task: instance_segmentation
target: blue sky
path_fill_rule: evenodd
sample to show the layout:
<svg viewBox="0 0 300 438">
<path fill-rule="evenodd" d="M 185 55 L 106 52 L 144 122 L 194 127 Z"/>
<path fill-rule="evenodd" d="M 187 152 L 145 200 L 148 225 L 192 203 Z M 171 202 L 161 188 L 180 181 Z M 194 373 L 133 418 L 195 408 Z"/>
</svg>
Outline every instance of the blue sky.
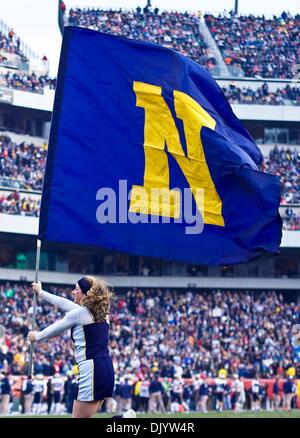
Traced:
<svg viewBox="0 0 300 438">
<path fill-rule="evenodd" d="M 11 26 L 24 42 L 34 50 L 41 57 L 45 54 L 50 61 L 50 71 L 52 75 L 56 75 L 58 66 L 61 43 L 61 38 L 57 22 L 57 16 L 58 0 L 10 0 L 1 2 L 0 17 L 7 25 Z M 152 6 L 158 6 L 160 9 L 199 10 L 206 12 L 209 3 L 209 10 L 215 12 L 220 12 L 225 9 L 229 10 L 234 7 L 234 0 L 210 0 L 209 2 L 201 0 L 186 0 L 182 1 L 174 0 L 152 0 Z M 280 14 L 284 8 L 294 14 L 300 11 L 300 5 L 299 0 L 275 0 L 262 2 L 261 0 L 239 0 L 240 6 L 240 12 L 244 13 L 265 14 Z M 100 1 L 102 0 L 75 0 L 74 1 L 65 0 L 67 7 L 76 6 L 82 7 L 87 6 L 115 8 L 120 7 L 134 8 L 140 5 L 142 6 L 146 4 L 146 0 L 142 1 L 128 0 L 124 1 L 120 0 Z"/>
</svg>

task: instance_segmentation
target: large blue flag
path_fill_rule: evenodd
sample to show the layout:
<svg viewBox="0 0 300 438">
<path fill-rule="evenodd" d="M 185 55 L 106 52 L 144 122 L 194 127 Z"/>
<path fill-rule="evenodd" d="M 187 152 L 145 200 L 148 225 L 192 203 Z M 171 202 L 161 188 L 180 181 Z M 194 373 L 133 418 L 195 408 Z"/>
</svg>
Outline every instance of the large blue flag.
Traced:
<svg viewBox="0 0 300 438">
<path fill-rule="evenodd" d="M 278 212 L 280 191 L 278 179 L 258 170 L 262 155 L 254 141 L 236 117 L 219 87 L 207 71 L 189 59 L 174 51 L 155 44 L 123 38 L 75 27 L 66 27 L 64 33 L 42 199 L 39 236 L 42 240 L 100 246 L 140 255 L 208 264 L 228 264 L 248 261 L 266 252 L 277 253 L 281 239 L 281 220 Z"/>
</svg>

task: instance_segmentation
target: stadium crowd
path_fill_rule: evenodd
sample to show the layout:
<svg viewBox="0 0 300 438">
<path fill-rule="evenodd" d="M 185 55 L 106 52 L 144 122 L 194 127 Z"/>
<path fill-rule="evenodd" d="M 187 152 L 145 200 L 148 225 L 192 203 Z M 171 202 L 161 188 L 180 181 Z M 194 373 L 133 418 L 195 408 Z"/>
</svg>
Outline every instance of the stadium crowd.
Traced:
<svg viewBox="0 0 300 438">
<path fill-rule="evenodd" d="M 227 397 L 233 390 L 225 385 L 225 381 L 217 383 L 219 378 L 229 378 L 237 380 L 250 379 L 253 383 L 256 379 L 281 377 L 285 378 L 287 370 L 294 379 L 300 371 L 294 367 L 290 335 L 292 325 L 298 322 L 299 310 L 293 302 L 285 302 L 284 295 L 269 291 L 256 293 L 250 292 L 217 291 L 205 292 L 151 289 L 147 290 L 133 289 L 119 295 L 111 311 L 110 349 L 117 378 L 114 398 L 126 394 L 127 402 L 122 402 L 123 410 L 128 409 L 128 404 L 139 403 L 138 409 L 145 410 L 145 401 L 137 400 L 137 395 L 147 394 L 148 402 L 151 394 L 151 382 L 158 380 L 164 384 L 164 396 L 169 393 L 169 402 L 186 403 L 188 409 L 197 409 L 196 393 L 200 390 L 200 379 L 212 381 L 205 390 L 210 397 L 211 409 L 217 409 L 218 403 L 214 397 L 218 391 Z M 13 284 L 8 282 L 0 284 L 0 302 L 1 322 L 5 328 L 5 338 L 0 355 L 0 370 L 2 376 L 21 375 L 25 373 L 28 359 L 28 346 L 26 339 L 32 313 L 32 294 L 30 286 L 24 283 Z M 36 345 L 34 361 L 35 374 L 43 379 L 58 373 L 65 378 L 75 379 L 77 374 L 69 332 Z M 46 302 L 39 302 L 37 316 L 38 327 L 42 329 L 56 320 L 61 314 Z M 70 298 L 71 288 L 52 286 L 47 289 L 54 293 Z M 160 392 L 159 385 L 155 383 L 152 392 Z M 266 394 L 266 389 L 261 386 L 262 396 L 261 403 Z M 166 402 L 165 409 L 172 410 L 172 406 Z M 132 384 L 138 382 L 140 386 L 133 389 Z M 227 399 L 227 410 L 233 404 Z M 119 390 L 124 383 L 128 387 Z"/>
<path fill-rule="evenodd" d="M 36 190 L 40 191 L 42 187 L 47 150 L 47 145 L 36 146 L 32 143 L 28 144 L 25 141 L 19 144 L 12 141 L 10 137 L 4 135 L 0 135 L 0 175 L 1 187 L 6 185 L 17 189 Z M 10 179 L 11 184 L 8 183 Z"/>
<path fill-rule="evenodd" d="M 42 186 L 47 150 L 47 145 L 38 146 L 24 142 L 18 144 L 13 142 L 10 137 L 1 134 L 0 139 L 0 186 L 12 188 L 15 192 L 8 194 L 2 193 L 0 196 L 0 212 L 12 214 L 20 214 L 32 216 L 39 216 L 39 201 L 32 196 L 19 193 L 19 190 L 35 190 L 40 191 Z M 294 204 L 300 204 L 300 190 L 299 153 L 296 148 L 292 150 L 289 148 L 286 149 L 276 146 L 270 152 L 268 158 L 264 161 L 263 170 L 276 175 L 280 177 L 282 198 L 281 199 L 281 205 Z M 300 214 L 288 207 L 283 217 L 285 229 L 294 230 L 300 230 Z"/>
<path fill-rule="evenodd" d="M 223 91 L 230 104 L 248 104 L 271 105 L 300 105 L 300 87 L 292 87 L 289 85 L 283 88 L 279 88 L 275 91 L 271 92 L 267 83 L 265 83 L 260 87 L 255 90 L 249 87 L 240 88 L 233 84 L 231 84 L 227 87 L 222 87 L 222 91 Z"/>
<path fill-rule="evenodd" d="M 293 231 L 300 230 L 300 214 L 294 211 L 292 208 L 288 207 L 282 216 L 283 222 L 283 229 L 286 230 L 291 230 Z"/>
<path fill-rule="evenodd" d="M 283 12 L 280 16 L 269 19 L 264 16 L 237 16 L 232 12 L 228 15 L 220 15 L 216 17 L 210 14 L 205 14 L 205 21 L 219 48 L 227 65 L 233 65 L 241 68 L 245 73 L 245 77 L 288 78 L 293 78 L 295 75 L 294 66 L 300 61 L 300 41 L 297 36 L 300 28 L 300 15 L 292 16 L 291 14 Z"/>
<path fill-rule="evenodd" d="M 55 89 L 56 85 L 56 79 L 51 79 L 48 75 L 38 76 L 33 72 L 30 74 L 25 74 L 8 72 L 5 76 L 2 77 L 1 85 L 6 87 L 23 91 L 33 92 L 36 93 L 43 94 L 45 86 L 50 88 L 48 89 Z"/>
<path fill-rule="evenodd" d="M 0 49 L 2 52 L 6 52 L 16 54 L 22 57 L 22 58 L 26 58 L 25 57 L 20 47 L 21 43 L 20 39 L 16 34 L 13 28 L 11 28 L 6 36 L 1 30 L 0 33 Z"/>
<path fill-rule="evenodd" d="M 264 169 L 269 173 L 274 174 L 280 178 L 281 188 L 281 205 L 290 204 L 300 204 L 300 152 L 296 148 L 292 150 L 289 148 L 285 149 L 283 148 L 279 149 L 277 145 L 270 152 L 268 158 L 265 163 L 266 168 Z"/>
<path fill-rule="evenodd" d="M 68 24 L 85 27 L 99 31 L 141 40 L 155 42 L 180 52 L 184 55 L 188 56 L 200 64 L 205 66 L 209 69 L 214 67 L 216 63 L 215 58 L 205 43 L 201 34 L 200 34 L 198 21 L 199 17 L 197 13 L 167 12 L 159 12 L 158 8 L 153 9 L 146 7 L 142 10 L 139 6 L 135 11 L 124 11 L 121 9 L 117 11 L 97 9 L 70 9 L 69 13 Z"/>
<path fill-rule="evenodd" d="M 285 302 L 283 295 L 272 292 L 253 293 L 247 292 L 216 291 L 210 292 L 188 292 L 181 294 L 175 290 L 141 290 L 135 289 L 121 295 L 113 306 L 111 314 L 112 329 L 110 346 L 116 370 L 123 373 L 128 368 L 134 372 L 150 372 L 156 362 L 157 369 L 163 377 L 173 377 L 177 374 L 185 374 L 205 372 L 214 377 L 221 366 L 226 368 L 231 376 L 236 373 L 244 377 L 253 377 L 257 374 L 261 377 L 270 377 L 277 374 L 292 361 L 289 333 L 291 326 L 297 317 L 297 306 L 293 303 Z M 7 337 L 7 344 L 11 353 L 9 362 L 11 370 L 15 375 L 21 373 L 25 362 L 25 340 L 32 312 L 32 293 L 29 285 L 5 283 L 0 285 L 2 323 L 6 327 Z M 62 338 L 56 338 L 46 343 L 41 343 L 36 358 L 36 373 L 51 374 L 59 363 L 58 371 L 64 374 L 73 367 L 73 356 L 69 337 L 66 333 Z M 43 328 L 57 319 L 57 313 L 47 302 L 39 302 L 38 327 Z M 52 286 L 48 289 L 53 293 L 70 298 L 71 288 Z M 171 376 L 167 373 L 169 357 L 173 359 L 175 364 Z"/>
<path fill-rule="evenodd" d="M 38 146 L 24 142 L 17 144 L 12 141 L 10 137 L 1 134 L 0 139 L 0 185 L 18 189 L 35 190 L 40 191 L 42 188 L 43 176 L 46 159 L 47 149 L 47 145 Z M 280 178 L 282 194 L 281 204 L 300 203 L 300 177 L 299 170 L 300 154 L 297 148 L 291 149 L 278 148 L 276 145 L 270 152 L 263 165 L 263 170 L 269 173 L 277 175 Z"/>
<path fill-rule="evenodd" d="M 17 190 L 8 195 L 3 194 L 5 193 L 0 194 L 0 212 L 2 213 L 18 215 L 30 216 L 39 217 L 40 207 L 40 197 L 36 198 L 29 196 L 21 196 Z"/>
<path fill-rule="evenodd" d="M 232 12 L 216 16 L 209 14 L 204 15 L 205 21 L 223 56 L 226 64 L 240 67 L 248 77 L 283 78 L 291 78 L 295 76 L 294 67 L 299 61 L 300 44 L 298 36 L 300 24 L 300 15 L 293 16 L 289 13 L 283 12 L 280 16 L 269 19 L 264 16 L 237 16 Z M 70 8 L 69 13 L 68 24 L 80 26 L 137 39 L 156 42 L 179 51 L 193 59 L 197 62 L 209 68 L 213 68 L 217 64 L 213 54 L 204 42 L 199 30 L 199 21 L 201 13 L 186 13 L 167 11 L 160 12 L 158 8 L 153 9 L 146 6 L 143 10 L 140 6 L 134 11 L 91 9 Z"/>
<path fill-rule="evenodd" d="M 210 69 L 216 65 L 215 58 L 201 36 L 198 23 L 201 13 L 159 12 L 158 8 L 153 9 L 146 6 L 143 10 L 140 6 L 134 11 L 117 11 L 97 9 L 69 9 L 68 24 L 82 26 L 105 32 L 143 40 L 156 42 L 179 51 Z M 253 67 L 253 48 L 251 43 L 260 46 L 255 50 L 268 50 L 261 46 L 264 40 L 262 35 L 271 25 L 273 32 L 269 38 L 273 44 L 277 40 L 274 35 L 275 31 L 280 33 L 277 50 L 289 52 L 290 48 L 287 41 L 292 41 L 293 32 L 292 25 L 299 27 L 299 17 L 294 17 L 283 13 L 280 19 L 274 18 L 276 24 L 263 21 L 261 17 L 235 17 L 232 12 L 229 17 L 225 16 L 214 17 L 210 15 L 204 16 L 211 31 L 224 52 L 228 52 L 228 44 L 235 55 L 225 57 L 226 64 L 248 66 L 249 58 L 244 54 L 236 54 L 238 42 L 234 39 L 239 38 L 243 39 L 244 43 L 241 50 L 249 50 L 248 56 L 252 55 L 249 66 Z M 240 88 L 233 84 L 223 90 L 230 103 L 247 104 L 260 104 L 283 105 L 289 104 L 300 105 L 300 98 L 299 87 L 287 85 L 286 87 L 270 92 L 266 83 L 254 90 L 248 87 Z M 37 77 L 36 73 L 26 74 L 8 72 L 0 81 L 2 85 L 10 88 L 39 93 L 43 93 L 46 86 L 55 90 L 56 78 L 51 79 L 48 75 Z M 277 63 L 283 60 L 282 55 L 268 64 L 268 70 L 275 69 L 273 74 L 261 73 L 259 77 L 293 77 L 293 73 L 285 76 L 276 72 Z M 12 29 L 12 38 L 3 36 L 3 45 L 13 50 L 20 46 L 19 38 L 16 38 Z M 288 64 L 288 68 L 291 69 L 300 55 L 295 55 L 293 63 Z M 297 43 L 293 53 L 299 53 L 300 47 Z M 242 33 L 245 27 L 250 30 L 247 35 Z M 284 46 L 280 47 L 281 38 L 285 38 Z M 226 25 L 229 19 L 230 25 L 227 30 Z M 0 55 L 3 59 L 2 63 L 6 64 L 4 56 Z M 227 38 L 226 32 L 230 33 L 230 39 Z M 259 67 L 264 64 L 257 62 Z M 256 40 L 257 33 L 260 37 Z M 240 28 L 237 32 L 236 27 Z"/>
<path fill-rule="evenodd" d="M 1 71 L 0 78 L 0 86 L 6 87 L 24 91 L 29 91 L 42 94 L 44 89 L 47 85 L 50 89 L 55 89 L 56 83 L 56 78 L 51 79 L 48 75 L 38 76 L 33 72 L 26 74 L 19 72 L 8 71 L 6 74 Z M 21 50 L 21 43 L 20 39 L 16 34 L 13 28 L 11 28 L 7 35 L 0 31 L 0 66 L 9 67 L 15 65 L 4 55 L 7 53 L 15 54 L 20 56 L 22 60 L 27 61 L 28 60 Z M 47 60 L 46 55 L 41 60 Z"/>
</svg>

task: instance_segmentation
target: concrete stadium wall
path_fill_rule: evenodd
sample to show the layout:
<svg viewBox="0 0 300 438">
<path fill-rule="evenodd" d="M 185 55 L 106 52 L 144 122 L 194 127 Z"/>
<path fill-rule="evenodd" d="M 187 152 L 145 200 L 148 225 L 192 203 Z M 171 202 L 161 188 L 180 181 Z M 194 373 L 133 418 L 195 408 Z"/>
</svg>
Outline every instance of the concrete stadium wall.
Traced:
<svg viewBox="0 0 300 438">
<path fill-rule="evenodd" d="M 262 105 L 250 105 L 242 104 L 240 105 L 234 104 L 231 105 L 234 112 L 237 117 L 242 120 L 264 121 L 268 121 L 293 122 L 299 122 L 300 118 L 300 106 L 284 106 Z"/>
<path fill-rule="evenodd" d="M 0 214 L 0 232 L 21 234 L 37 236 L 38 232 L 38 218 L 34 217 L 24 216 L 5 214 Z"/>
<path fill-rule="evenodd" d="M 54 95 L 55 91 L 45 88 L 43 94 L 28 92 L 17 90 L 13 90 L 13 100 L 12 104 L 15 106 L 50 112 L 52 112 L 54 99 Z"/>
</svg>

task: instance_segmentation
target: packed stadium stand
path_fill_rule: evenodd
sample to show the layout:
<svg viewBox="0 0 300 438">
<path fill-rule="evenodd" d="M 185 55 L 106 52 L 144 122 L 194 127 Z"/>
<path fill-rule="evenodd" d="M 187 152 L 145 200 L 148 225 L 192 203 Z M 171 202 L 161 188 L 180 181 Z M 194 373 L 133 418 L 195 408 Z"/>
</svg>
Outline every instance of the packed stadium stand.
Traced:
<svg viewBox="0 0 300 438">
<path fill-rule="evenodd" d="M 21 144 L 17 144 L 12 141 L 10 137 L 1 134 L 0 139 L 1 150 L 0 155 L 1 164 L 0 165 L 0 171 L 1 185 L 3 186 L 10 183 L 16 188 L 21 189 L 41 191 L 47 152 L 46 145 L 37 146 L 32 143 L 28 145 L 24 140 Z"/>
<path fill-rule="evenodd" d="M 112 326 L 110 344 L 114 367 L 120 383 L 127 379 L 131 386 L 130 399 L 134 399 L 133 386 L 139 381 L 149 383 L 155 374 L 169 382 L 169 402 L 175 402 L 174 379 L 181 380 L 181 395 L 191 390 L 190 398 L 197 400 L 199 385 L 205 378 L 210 379 L 210 399 L 214 393 L 215 378 L 224 372 L 226 380 L 237 375 L 243 379 L 269 379 L 275 376 L 283 379 L 287 370 L 293 367 L 293 357 L 288 335 L 297 318 L 299 309 L 293 301 L 286 301 L 284 294 L 271 291 L 257 292 L 241 291 L 218 291 L 143 289 L 135 288 L 124 292 L 116 290 L 118 299 L 111 312 L 110 318 Z M 2 353 L 2 363 L 8 372 L 16 376 L 24 374 L 27 350 L 25 341 L 32 312 L 32 303 L 30 286 L 25 283 L 7 283 L 0 284 L 2 321 L 6 330 L 5 338 L 7 349 L 6 355 Z M 36 375 L 52 376 L 56 373 L 65 376 L 72 374 L 76 368 L 69 334 L 38 344 L 34 363 Z M 57 313 L 49 303 L 39 302 L 38 327 L 42 329 L 57 319 Z M 48 286 L 51 292 L 70 298 L 70 288 L 53 286 Z M 190 400 L 186 400 L 185 410 L 196 410 L 196 404 Z M 231 385 L 222 389 L 222 395 L 233 395 Z M 230 402 L 227 409 L 233 408 Z"/>
<path fill-rule="evenodd" d="M 5 186 L 22 190 L 33 191 L 41 191 L 47 151 L 46 145 L 40 146 L 23 142 L 19 144 L 14 143 L 9 136 L 2 135 L 0 138 L 0 175 L 1 187 Z M 292 149 L 288 148 L 287 149 L 275 147 L 270 150 L 263 166 L 265 171 L 276 175 L 280 178 L 282 195 L 281 204 L 285 205 L 292 204 L 300 204 L 299 186 L 300 176 L 299 168 L 300 158 L 300 152 L 296 148 Z M 27 215 L 38 216 L 39 205 L 38 201 L 16 191 L 6 194 L 3 192 L 1 197 L 0 212 L 12 214 L 23 214 Z M 296 212 L 285 211 L 284 221 L 299 229 L 299 216 Z"/>
<path fill-rule="evenodd" d="M 39 217 L 40 202 L 40 198 L 35 198 L 32 196 L 20 196 L 19 192 L 15 191 L 9 195 L 4 194 L 0 195 L 0 202 L 1 206 L 0 211 L 1 213 L 21 215 Z"/>
<path fill-rule="evenodd" d="M 244 377 L 270 377 L 277 374 L 278 367 L 285 368 L 292 360 L 292 351 L 287 334 L 297 318 L 297 307 L 295 302 L 285 301 L 284 294 L 271 291 L 262 292 L 236 291 L 208 291 L 190 290 L 186 291 L 136 288 L 125 292 L 116 290 L 118 301 L 114 305 L 110 316 L 113 326 L 111 337 L 111 347 L 117 372 L 121 374 L 128 370 L 133 374 L 141 372 L 149 374 L 156 361 L 158 361 L 158 370 L 162 370 L 165 362 L 173 358 L 176 364 L 181 367 L 180 374 L 189 372 L 192 374 L 205 372 L 209 375 L 215 377 L 220 368 L 225 367 L 231 376 L 237 373 Z M 0 284 L 1 296 L 1 312 L 10 348 L 9 365 L 14 374 L 23 373 L 22 363 L 14 357 L 18 351 L 24 351 L 25 337 L 30 321 L 32 302 L 31 288 L 27 283 L 6 283 Z M 60 337 L 39 345 L 41 364 L 37 363 L 36 374 L 50 375 L 55 360 L 59 355 L 62 360 L 58 371 L 64 374 L 73 368 L 74 362 L 71 341 L 67 333 L 63 338 L 63 349 Z M 41 301 L 37 319 L 37 323 L 40 330 L 57 320 L 57 311 L 48 303 Z M 71 299 L 71 288 L 52 286 L 49 291 Z M 141 357 L 139 364 L 135 365 L 137 357 Z"/>
<path fill-rule="evenodd" d="M 240 88 L 233 84 L 232 84 L 227 87 L 223 87 L 222 90 L 227 98 L 230 104 L 248 104 L 271 105 L 300 105 L 300 91 L 299 87 L 287 85 L 283 88 L 279 88 L 271 92 L 267 83 L 265 82 L 263 85 L 255 89 L 247 87 Z"/>
<path fill-rule="evenodd" d="M 256 16 L 252 15 L 244 16 L 237 16 L 232 13 L 227 16 L 218 15 L 217 17 L 210 14 L 205 15 L 205 19 L 210 31 L 222 52 L 222 54 L 227 65 L 234 65 L 240 67 L 244 72 L 246 77 L 283 78 L 293 78 L 295 74 L 293 66 L 299 62 L 299 55 L 300 43 L 297 35 L 299 31 L 300 21 L 300 15 L 293 16 L 284 12 L 281 16 L 277 17 L 268 18 L 264 16 Z"/>
<path fill-rule="evenodd" d="M 174 12 L 160 12 L 156 8 L 153 12 L 149 10 L 145 12 L 138 8 L 137 11 L 104 11 L 100 9 L 73 9 L 71 8 L 69 12 L 68 24 L 73 25 L 86 27 L 103 32 L 115 34 L 135 39 L 139 39 L 158 43 L 175 50 L 185 55 L 190 57 L 199 63 L 209 68 L 215 66 L 215 60 L 211 52 L 205 43 L 199 29 L 197 14 Z"/>
<path fill-rule="evenodd" d="M 235 112 L 258 144 L 264 156 L 262 170 L 278 176 L 281 184 L 281 214 L 283 221 L 283 237 L 280 255 L 235 266 L 206 266 L 160 260 L 95 248 L 44 243 L 41 254 L 40 277 L 46 290 L 69 299 L 75 283 L 83 273 L 106 277 L 114 287 L 117 297 L 110 316 L 111 321 L 110 346 L 117 378 L 114 396 L 105 406 L 106 412 L 121 412 L 132 406 L 138 411 L 181 411 L 286 409 L 300 407 L 300 372 L 291 347 L 291 328 L 299 321 L 300 235 L 300 198 L 299 183 L 300 149 L 299 109 L 300 101 L 299 84 L 293 80 L 295 64 L 299 63 L 299 39 L 300 17 L 283 13 L 280 17 L 236 16 L 232 13 L 217 15 L 174 11 L 170 12 L 140 7 L 133 11 L 72 8 L 60 1 L 60 25 L 81 25 L 95 30 L 158 43 L 178 51 L 207 68 L 214 76 Z M 31 412 L 33 394 L 42 390 L 44 405 L 34 407 L 35 412 L 56 412 L 56 408 L 69 412 L 78 373 L 70 339 L 67 334 L 39 344 L 34 357 L 34 371 L 37 378 L 31 390 L 25 377 L 29 354 L 26 339 L 33 311 L 30 283 L 34 277 L 35 250 L 41 194 L 47 151 L 47 145 L 56 81 L 49 76 L 47 59 L 37 61 L 12 28 L 3 25 L 0 40 L 0 312 L 5 334 L 0 332 L 0 385 L 8 387 L 5 378 L 9 377 L 9 411 Z M 42 329 L 61 315 L 48 304 L 40 301 L 38 308 L 38 327 Z M 63 408 L 51 407 L 53 392 L 51 381 L 54 375 L 62 380 Z M 156 398 L 152 395 L 159 387 L 160 397 Z"/>
<path fill-rule="evenodd" d="M 47 86 L 51 89 L 55 89 L 55 84 L 56 80 L 51 78 L 47 75 L 37 77 L 37 76 L 34 72 L 31 74 L 20 74 L 8 72 L 5 76 L 0 82 L 0 86 L 4 86 L 8 88 L 11 88 L 24 91 L 30 91 L 36 93 L 43 93 L 46 86 Z"/>
<path fill-rule="evenodd" d="M 46 56 L 39 58 L 17 35 L 14 30 L 8 26 L 0 19 L 0 88 L 4 87 L 24 91 L 29 91 L 42 94 L 46 86 L 51 89 L 55 89 L 55 79 L 48 76 L 49 62 Z"/>
<path fill-rule="evenodd" d="M 0 46 L 1 52 L 11 53 L 16 54 L 22 57 L 26 57 L 21 48 L 21 41 L 19 36 L 17 36 L 13 28 L 8 29 L 10 30 L 6 29 L 6 35 L 1 29 L 0 34 Z M 0 61 L 5 63 L 5 59 L 0 59 L 2 60 Z"/>
<path fill-rule="evenodd" d="M 275 16 L 269 19 L 264 16 L 237 16 L 233 13 L 216 16 L 205 14 L 205 23 L 222 53 L 225 63 L 230 66 L 235 65 L 242 69 L 247 77 L 284 78 L 293 78 L 295 74 L 294 67 L 299 61 L 299 39 L 296 37 L 299 31 L 300 21 L 300 15 L 293 16 L 284 12 L 279 18 Z M 204 40 L 204 36 L 199 30 L 199 25 L 202 20 L 202 13 L 186 13 L 164 11 L 160 12 L 158 8 L 152 9 L 147 7 L 143 8 L 138 7 L 136 11 L 118 11 L 84 8 L 70 9 L 67 24 L 81 26 L 101 31 L 137 39 L 156 42 L 179 51 L 185 55 L 189 56 L 197 62 L 211 69 L 216 63 L 213 48 L 209 48 Z"/>
</svg>

